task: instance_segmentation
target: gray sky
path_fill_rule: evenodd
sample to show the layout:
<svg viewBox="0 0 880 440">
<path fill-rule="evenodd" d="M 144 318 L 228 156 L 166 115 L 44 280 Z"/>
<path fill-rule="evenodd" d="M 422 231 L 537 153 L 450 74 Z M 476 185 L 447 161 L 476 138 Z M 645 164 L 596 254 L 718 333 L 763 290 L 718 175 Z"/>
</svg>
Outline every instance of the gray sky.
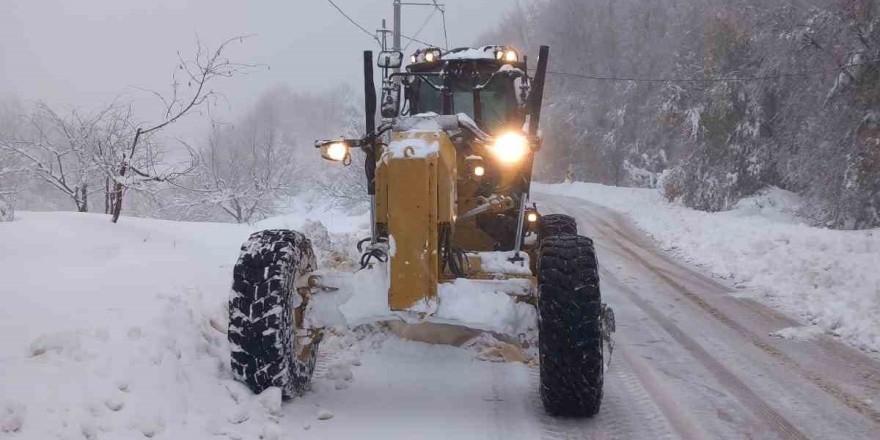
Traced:
<svg viewBox="0 0 880 440">
<path fill-rule="evenodd" d="M 344 82 L 358 84 L 361 52 L 368 48 L 378 49 L 377 44 L 348 22 L 325 0 L 3 0 L 0 9 L 0 95 L 14 95 L 25 101 L 44 100 L 57 105 L 91 108 L 110 101 L 127 90 L 138 106 L 136 113 L 149 118 L 150 96 L 132 91 L 131 86 L 162 90 L 168 88 L 177 50 L 186 56 L 194 50 L 196 35 L 212 46 L 229 37 L 247 34 L 256 35 L 241 45 L 235 45 L 229 54 L 236 61 L 267 64 L 271 67 L 216 85 L 226 96 L 235 113 L 246 109 L 255 96 L 274 85 L 285 84 L 294 89 L 325 88 Z M 479 34 L 491 27 L 517 0 L 445 0 L 450 43 L 452 47 L 471 45 Z M 378 28 L 383 17 L 391 24 L 391 0 L 334 0 L 351 16 L 370 30 Z M 432 9 L 425 7 L 405 7 L 404 12 L 404 33 L 413 35 Z M 443 35 L 441 21 L 438 13 L 418 38 L 442 45 Z"/>
</svg>

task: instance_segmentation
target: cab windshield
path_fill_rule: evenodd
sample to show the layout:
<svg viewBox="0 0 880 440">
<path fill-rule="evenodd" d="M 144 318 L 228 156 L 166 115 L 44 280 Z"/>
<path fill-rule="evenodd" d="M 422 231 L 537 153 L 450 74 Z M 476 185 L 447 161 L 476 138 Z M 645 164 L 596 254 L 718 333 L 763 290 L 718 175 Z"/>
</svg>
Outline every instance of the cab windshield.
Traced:
<svg viewBox="0 0 880 440">
<path fill-rule="evenodd" d="M 484 88 L 480 94 L 482 117 L 481 128 L 488 133 L 492 133 L 502 128 L 515 116 L 517 104 L 513 82 L 497 78 Z M 456 81 L 452 83 L 453 97 L 453 105 L 452 114 L 464 113 L 473 118 L 474 114 L 473 88 L 474 84 L 470 81 Z M 441 93 L 426 82 L 431 81 L 439 88 L 439 79 L 433 78 L 422 78 L 418 91 L 419 97 L 418 111 L 441 113 L 442 109 L 442 102 Z"/>
</svg>

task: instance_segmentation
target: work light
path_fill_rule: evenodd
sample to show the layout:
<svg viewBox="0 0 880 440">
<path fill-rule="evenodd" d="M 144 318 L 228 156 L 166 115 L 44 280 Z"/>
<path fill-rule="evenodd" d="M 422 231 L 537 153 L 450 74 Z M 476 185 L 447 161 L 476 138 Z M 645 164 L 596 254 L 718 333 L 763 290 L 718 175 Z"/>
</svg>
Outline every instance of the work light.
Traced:
<svg viewBox="0 0 880 440">
<path fill-rule="evenodd" d="M 522 133 L 510 132 L 497 137 L 495 141 L 489 148 L 491 152 L 498 160 L 504 164 L 515 164 L 521 161 L 529 152 L 529 143 L 527 138 Z"/>
<path fill-rule="evenodd" d="M 328 160 L 339 162 L 344 162 L 350 157 L 350 147 L 345 141 L 335 141 L 333 142 L 327 142 L 321 145 L 321 149 L 322 157 Z"/>
<path fill-rule="evenodd" d="M 443 53 L 441 49 L 437 48 L 427 48 L 425 49 L 419 49 L 412 55 L 411 59 L 413 63 L 422 63 L 420 62 L 433 63 L 439 61 L 442 57 Z"/>
<path fill-rule="evenodd" d="M 498 47 L 494 54 L 496 60 L 513 63 L 519 61 L 519 54 L 514 49 L 504 48 Z"/>
</svg>

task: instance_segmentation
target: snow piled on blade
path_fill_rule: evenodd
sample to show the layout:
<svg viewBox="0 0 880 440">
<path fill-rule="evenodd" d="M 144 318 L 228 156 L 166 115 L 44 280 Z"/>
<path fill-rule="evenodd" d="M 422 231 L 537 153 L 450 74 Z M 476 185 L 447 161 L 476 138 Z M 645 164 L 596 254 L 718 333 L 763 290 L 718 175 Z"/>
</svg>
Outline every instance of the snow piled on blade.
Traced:
<svg viewBox="0 0 880 440">
<path fill-rule="evenodd" d="M 476 254 L 480 257 L 481 267 L 484 272 L 492 274 L 504 274 L 527 275 L 531 275 L 530 262 L 530 256 L 525 252 L 518 252 L 521 261 L 510 261 L 516 254 L 516 252 L 482 252 Z"/>
<path fill-rule="evenodd" d="M 516 302 L 513 297 L 500 289 L 493 289 L 493 284 L 476 280 L 458 279 L 451 283 L 444 283 L 439 286 L 439 306 L 434 317 L 459 323 L 472 328 L 499 332 L 504 334 L 513 335 L 528 334 L 537 330 L 537 316 L 535 308 L 528 304 Z"/>
<path fill-rule="evenodd" d="M 801 317 L 854 346 L 865 350 L 880 351 L 880 256 L 880 230 L 848 231 L 831 230 L 807 226 L 794 215 L 803 202 L 795 194 L 779 189 L 771 189 L 757 196 L 742 200 L 733 211 L 713 213 L 692 210 L 677 204 L 669 204 L 656 190 L 612 187 L 595 184 L 576 183 L 555 185 L 534 184 L 537 192 L 574 197 L 619 211 L 629 217 L 664 248 L 752 292 L 755 299 L 776 306 Z"/>
</svg>

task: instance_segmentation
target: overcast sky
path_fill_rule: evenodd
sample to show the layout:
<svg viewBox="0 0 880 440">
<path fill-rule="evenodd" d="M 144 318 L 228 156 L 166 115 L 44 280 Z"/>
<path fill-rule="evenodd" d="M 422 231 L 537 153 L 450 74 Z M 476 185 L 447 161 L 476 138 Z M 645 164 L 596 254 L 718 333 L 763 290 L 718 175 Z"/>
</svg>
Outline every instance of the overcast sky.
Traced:
<svg viewBox="0 0 880 440">
<path fill-rule="evenodd" d="M 325 0 L 1 0 L 0 9 L 0 95 L 13 95 L 25 101 L 45 100 L 53 104 L 90 108 L 109 101 L 126 90 L 137 104 L 150 97 L 132 92 L 131 86 L 162 90 L 168 87 L 177 52 L 192 53 L 197 35 L 212 47 L 228 37 L 250 34 L 254 36 L 228 53 L 236 61 L 268 64 L 271 69 L 258 71 L 247 76 L 218 84 L 236 113 L 246 109 L 253 98 L 272 86 L 283 84 L 295 89 L 325 88 L 344 82 L 358 84 L 361 52 L 368 48 L 378 48 L 375 42 L 348 22 Z M 452 47 L 471 45 L 482 32 L 491 27 L 517 0 L 445 0 L 450 43 Z M 392 0 L 334 0 L 350 15 L 370 30 L 378 28 L 383 17 L 391 24 Z M 404 7 L 404 33 L 413 35 L 432 9 L 426 7 Z M 444 34 L 438 14 L 418 38 L 442 44 Z M 141 104 L 140 115 L 149 104 Z"/>
</svg>

